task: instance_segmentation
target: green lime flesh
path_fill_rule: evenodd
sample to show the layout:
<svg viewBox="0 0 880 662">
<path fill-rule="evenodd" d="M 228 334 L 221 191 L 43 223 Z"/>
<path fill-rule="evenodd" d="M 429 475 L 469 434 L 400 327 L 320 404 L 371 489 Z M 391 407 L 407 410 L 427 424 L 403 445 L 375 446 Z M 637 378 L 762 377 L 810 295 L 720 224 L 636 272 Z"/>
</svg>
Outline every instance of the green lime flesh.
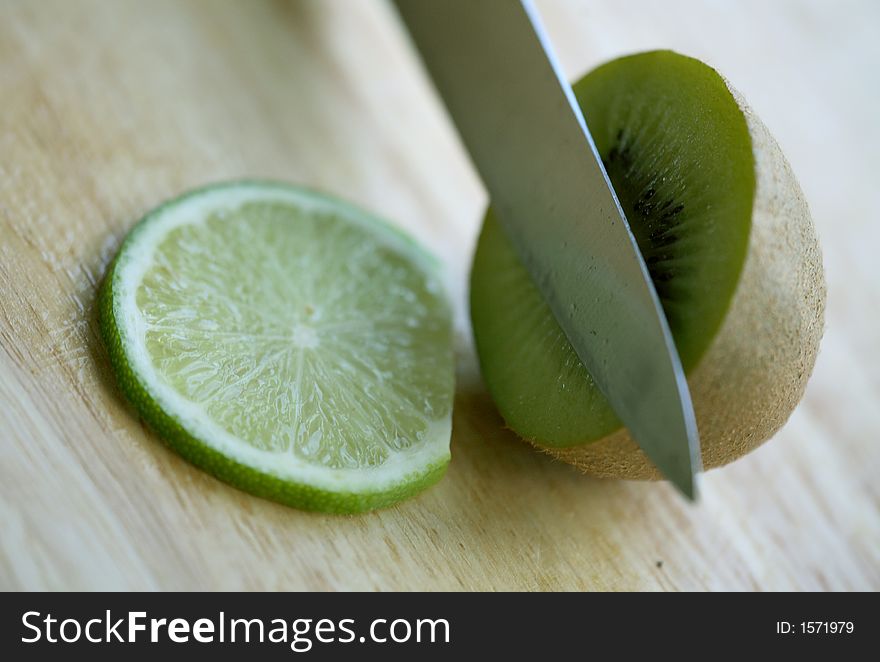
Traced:
<svg viewBox="0 0 880 662">
<path fill-rule="evenodd" d="M 621 58 L 595 69 L 573 86 L 597 147 L 648 268 L 666 314 L 685 372 L 691 371 L 711 344 L 729 308 L 746 257 L 755 189 L 754 157 L 745 117 L 721 76 L 703 62 L 668 51 L 657 51 Z M 471 316 L 481 368 L 489 390 L 508 426 L 534 443 L 550 447 L 567 447 L 595 441 L 622 427 L 619 420 L 583 366 L 489 209 L 479 238 L 471 274 Z"/>
<path fill-rule="evenodd" d="M 217 477 L 251 493 L 304 509 L 348 514 L 383 507 L 414 494 L 441 478 L 448 463 L 454 383 L 451 312 L 436 262 L 409 239 L 377 219 L 341 201 L 290 186 L 265 182 L 239 182 L 200 189 L 163 205 L 143 219 L 127 237 L 102 286 L 99 305 L 101 329 L 121 389 L 147 423 L 179 454 Z"/>
</svg>

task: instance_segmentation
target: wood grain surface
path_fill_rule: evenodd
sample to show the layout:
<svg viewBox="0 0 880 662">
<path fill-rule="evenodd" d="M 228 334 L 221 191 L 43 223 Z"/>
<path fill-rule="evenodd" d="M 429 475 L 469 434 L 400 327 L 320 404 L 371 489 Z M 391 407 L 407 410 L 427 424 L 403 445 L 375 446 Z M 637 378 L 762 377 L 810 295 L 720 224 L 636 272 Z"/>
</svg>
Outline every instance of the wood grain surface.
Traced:
<svg viewBox="0 0 880 662">
<path fill-rule="evenodd" d="M 878 89 L 880 5 L 874 2 L 617 2 L 610 0 L 538 3 L 567 72 L 573 77 L 611 56 L 667 46 L 709 61 L 730 78 L 778 137 L 801 180 L 822 238 L 829 286 L 827 329 L 818 364 L 804 401 L 781 433 L 758 452 L 705 476 L 701 503 L 687 506 L 667 485 L 593 480 L 531 451 L 505 430 L 479 382 L 464 310 L 466 274 L 485 194 L 387 4 L 375 0 L 292 2 L 54 1 L 0 1 L 0 579 L 4 589 L 672 589 L 880 589 L 880 268 L 876 194 L 880 148 Z M 445 260 L 459 312 L 458 392 L 454 421 L 453 460 L 444 481 L 417 498 L 384 511 L 353 518 L 306 514 L 240 493 L 186 464 L 148 433 L 119 398 L 99 343 L 92 308 L 96 285 L 121 238 L 144 211 L 192 186 L 241 176 L 277 178 L 329 190 L 391 219 L 424 241 Z"/>
</svg>

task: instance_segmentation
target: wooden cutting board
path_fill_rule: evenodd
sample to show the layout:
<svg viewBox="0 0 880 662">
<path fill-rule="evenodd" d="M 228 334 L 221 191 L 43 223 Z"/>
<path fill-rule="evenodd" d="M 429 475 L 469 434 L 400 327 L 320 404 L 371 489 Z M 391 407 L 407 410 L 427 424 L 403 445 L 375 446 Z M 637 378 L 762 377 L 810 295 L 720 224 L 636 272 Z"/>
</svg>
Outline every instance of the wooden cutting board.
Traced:
<svg viewBox="0 0 880 662">
<path fill-rule="evenodd" d="M 387 4 L 378 1 L 264 2 L 82 1 L 0 2 L 0 490 L 0 589 L 880 589 L 880 375 L 878 339 L 880 225 L 876 220 L 878 109 L 878 5 L 869 1 L 836 3 L 546 1 L 538 5 L 571 77 L 612 56 L 653 47 L 670 47 L 708 60 L 732 79 L 775 132 L 801 178 L 823 241 L 829 286 L 827 333 L 806 399 L 776 440 L 735 464 L 705 476 L 702 503 L 689 507 L 666 485 L 593 480 L 531 451 L 505 430 L 478 380 L 465 313 L 466 273 L 485 195 Z M 242 494 L 191 467 L 159 443 L 123 405 L 108 372 L 93 318 L 94 289 L 122 236 L 147 209 L 183 190 L 206 182 L 248 176 L 280 178 L 335 192 L 393 220 L 433 248 L 446 262 L 459 309 L 459 379 L 451 466 L 443 482 L 417 498 L 386 511 L 355 517 L 310 515 Z"/>
</svg>

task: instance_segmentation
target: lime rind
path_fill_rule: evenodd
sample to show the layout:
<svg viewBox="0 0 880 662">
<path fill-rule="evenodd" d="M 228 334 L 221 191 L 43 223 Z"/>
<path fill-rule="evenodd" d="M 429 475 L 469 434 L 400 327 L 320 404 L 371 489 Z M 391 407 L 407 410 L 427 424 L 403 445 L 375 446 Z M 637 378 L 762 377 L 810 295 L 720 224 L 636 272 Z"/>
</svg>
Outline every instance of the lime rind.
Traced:
<svg viewBox="0 0 880 662">
<path fill-rule="evenodd" d="M 205 187 L 177 198 L 149 213 L 126 238 L 106 277 L 99 296 L 100 327 L 122 391 L 144 419 L 177 453 L 215 476 L 246 491 L 299 508 L 338 513 L 360 512 L 388 506 L 440 480 L 450 459 L 449 440 L 451 433 L 451 392 L 447 409 L 428 423 L 423 442 L 401 450 L 376 467 L 334 468 L 312 464 L 293 454 L 258 449 L 244 442 L 206 416 L 199 403 L 186 400 L 158 375 L 146 349 L 144 320 L 135 301 L 137 286 L 151 263 L 157 246 L 174 228 L 203 222 L 211 211 L 233 207 L 252 201 L 286 203 L 308 212 L 328 212 L 362 227 L 394 251 L 405 256 L 441 289 L 437 261 L 407 236 L 379 219 L 346 203 L 315 192 L 266 181 L 251 181 Z M 451 329 L 451 311 L 445 312 Z"/>
</svg>

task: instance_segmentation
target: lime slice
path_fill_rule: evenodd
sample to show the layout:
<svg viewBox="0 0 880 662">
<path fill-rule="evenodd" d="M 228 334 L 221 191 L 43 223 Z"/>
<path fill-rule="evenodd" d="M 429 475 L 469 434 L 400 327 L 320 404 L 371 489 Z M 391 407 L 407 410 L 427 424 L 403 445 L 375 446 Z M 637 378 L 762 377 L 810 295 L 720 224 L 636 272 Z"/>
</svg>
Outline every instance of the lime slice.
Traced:
<svg viewBox="0 0 880 662">
<path fill-rule="evenodd" d="M 119 384 L 142 417 L 177 453 L 219 478 L 253 494 L 304 509 L 348 513 L 388 506 L 439 480 L 448 463 L 454 381 L 451 312 L 435 261 L 407 237 L 375 218 L 343 202 L 283 184 L 244 182 L 211 186 L 177 198 L 148 214 L 126 238 L 105 280 L 100 299 L 101 328 Z"/>
</svg>

